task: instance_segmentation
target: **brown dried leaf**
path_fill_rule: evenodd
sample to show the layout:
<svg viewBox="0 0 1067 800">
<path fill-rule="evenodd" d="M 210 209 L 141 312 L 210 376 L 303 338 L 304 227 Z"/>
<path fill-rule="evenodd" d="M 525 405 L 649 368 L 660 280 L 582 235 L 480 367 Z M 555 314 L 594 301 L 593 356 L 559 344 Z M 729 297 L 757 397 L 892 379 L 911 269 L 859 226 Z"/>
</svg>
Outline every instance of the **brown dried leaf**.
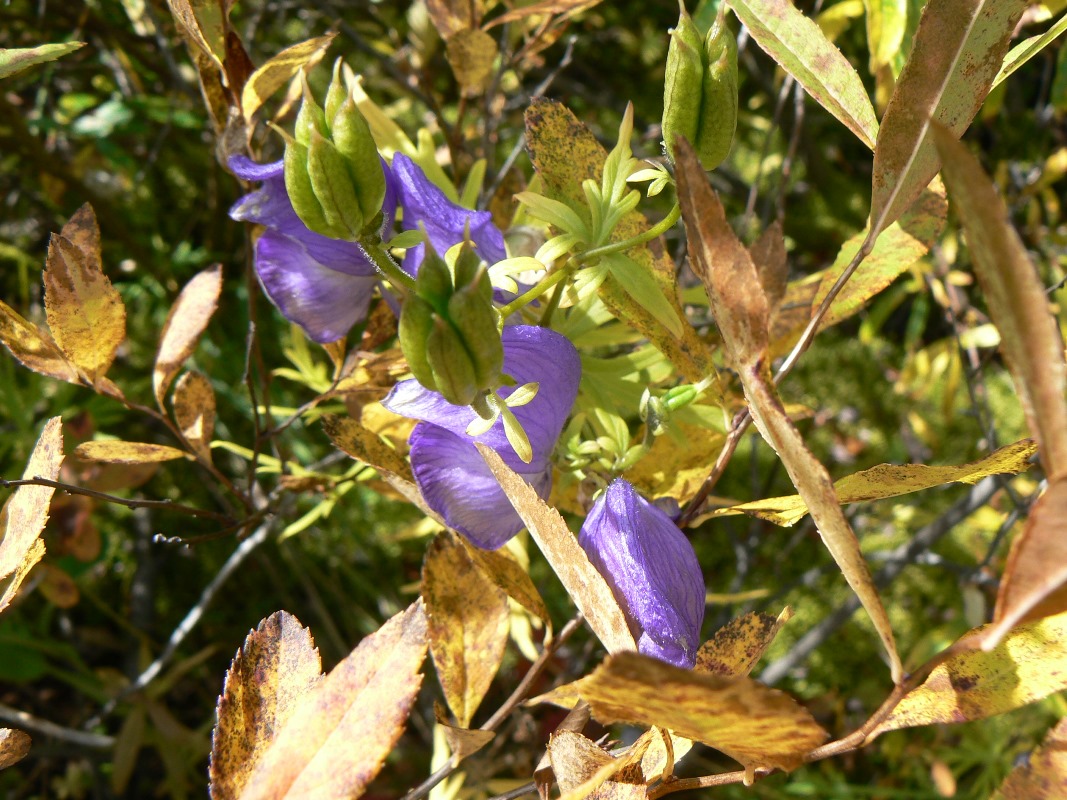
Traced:
<svg viewBox="0 0 1067 800">
<path fill-rule="evenodd" d="M 623 613 L 606 582 L 590 561 L 558 512 L 546 504 L 527 483 L 507 466 L 496 452 L 482 444 L 475 444 L 479 451 L 578 609 L 585 617 L 590 627 L 610 653 L 637 649 Z"/>
<path fill-rule="evenodd" d="M 793 616 L 792 608 L 786 607 L 778 617 L 768 614 L 751 612 L 732 620 L 717 631 L 711 639 L 703 644 L 698 651 L 694 671 L 728 678 L 747 677 L 771 644 L 783 625 Z"/>
<path fill-rule="evenodd" d="M 438 718 L 437 723 L 443 729 L 447 745 L 451 754 L 451 763 L 458 764 L 481 749 L 487 744 L 494 739 L 496 734 L 492 731 L 477 729 L 457 728 Z"/>
<path fill-rule="evenodd" d="M 1040 747 L 1029 755 L 1029 759 L 1015 767 L 990 800 L 1059 800 L 1067 795 L 1067 718 L 1064 718 L 1048 732 Z"/>
<path fill-rule="evenodd" d="M 615 758 L 581 733 L 565 730 L 555 732 L 550 736 L 547 749 L 548 757 L 561 793 L 565 795 L 596 776 L 598 772 L 605 771 L 604 775 L 600 778 L 601 782 L 611 776 L 618 768 Z"/>
<path fill-rule="evenodd" d="M 523 20 L 535 16 L 543 16 L 560 15 L 567 17 L 579 12 L 587 10 L 599 4 L 602 0 L 540 0 L 533 3 L 512 9 L 493 19 L 484 26 L 485 31 L 497 25 Z"/>
<path fill-rule="evenodd" d="M 769 310 L 772 315 L 781 302 L 788 284 L 788 272 L 787 253 L 782 226 L 779 221 L 774 221 L 749 249 L 751 259 L 756 268 Z"/>
<path fill-rule="evenodd" d="M 153 385 L 157 402 L 162 410 L 164 398 L 171 383 L 184 362 L 191 356 L 210 319 L 217 307 L 222 285 L 221 265 L 217 264 L 194 276 L 181 291 L 164 324 L 153 372 Z"/>
<path fill-rule="evenodd" d="M 469 544 L 464 538 L 463 543 L 470 557 L 492 581 L 525 609 L 546 622 L 551 622 L 543 600 L 528 573 L 517 561 L 503 550 L 486 551 Z"/>
<path fill-rule="evenodd" d="M 802 764 L 804 755 L 823 742 L 827 735 L 806 710 L 788 695 L 747 678 L 727 679 L 680 668 L 641 654 L 625 652 L 610 656 L 590 675 L 570 685 L 590 704 L 594 717 L 604 723 L 623 722 L 666 728 L 684 737 L 700 741 L 727 754 L 747 767 L 764 767 L 790 770 Z"/>
<path fill-rule="evenodd" d="M 41 565 L 42 576 L 37 588 L 49 603 L 59 608 L 66 609 L 72 608 L 80 602 L 80 592 L 77 585 L 71 576 L 63 569 L 53 564 L 46 563 Z"/>
<path fill-rule="evenodd" d="M 52 487 L 28 485 L 18 487 L 0 510 L 0 601 L 0 613 L 8 606 L 28 572 L 43 556 L 46 548 L 39 536 L 47 520 L 49 504 L 54 492 Z M 46 423 L 31 455 L 23 475 L 23 479 L 40 478 L 56 481 L 63 458 L 62 420 L 58 416 L 52 418 Z"/>
<path fill-rule="evenodd" d="M 279 800 L 313 796 L 325 800 L 358 797 L 377 773 L 400 735 L 423 678 L 419 672 L 427 646 L 427 620 L 420 601 L 386 622 L 377 632 L 365 638 L 356 649 L 305 695 L 250 774 L 240 800 Z"/>
<path fill-rule="evenodd" d="M 175 420 L 183 435 L 190 446 L 204 461 L 210 462 L 211 458 L 210 443 L 213 437 L 216 414 L 216 402 L 214 390 L 208 378 L 199 372 L 189 372 L 182 376 L 176 385 L 173 398 L 174 414 Z"/>
<path fill-rule="evenodd" d="M 142 464 L 163 462 L 188 457 L 185 452 L 173 447 L 151 443 L 118 441 L 119 440 L 102 440 L 81 443 L 74 451 L 75 456 L 86 461 L 125 464 Z"/>
<path fill-rule="evenodd" d="M 267 99 L 284 86 L 305 66 L 321 58 L 337 33 L 329 33 L 323 36 L 312 38 L 286 48 L 271 58 L 249 76 L 242 89 L 241 109 L 246 124 L 251 126 L 253 117 Z"/>
<path fill-rule="evenodd" d="M 446 700 L 460 727 L 468 728 L 474 714 L 489 688 L 503 658 L 510 628 L 510 615 L 507 595 L 472 561 L 463 545 L 449 532 L 437 536 L 427 550 L 422 572 L 422 590 L 429 630 L 430 649 Z"/>
<path fill-rule="evenodd" d="M 0 769 L 4 769 L 13 765 L 20 761 L 28 755 L 31 745 L 31 738 L 21 730 L 6 728 L 0 728 Z"/>
<path fill-rule="evenodd" d="M 51 333 L 61 352 L 92 383 L 103 377 L 113 361 L 118 348 L 125 337 L 126 312 L 121 298 L 102 271 L 100 256 L 100 236 L 95 215 L 90 205 L 85 203 L 70 219 L 60 234 L 53 234 L 50 240 L 44 278 L 46 314 Z"/>
<path fill-rule="evenodd" d="M 297 618 L 284 611 L 280 611 L 261 621 L 256 630 L 250 632 L 235 656 L 227 673 L 216 711 L 217 722 L 213 731 L 210 767 L 210 793 L 212 800 L 236 800 L 241 797 L 249 778 L 269 747 L 305 697 L 321 681 L 321 661 L 309 630 L 303 627 Z"/>
<path fill-rule="evenodd" d="M 355 459 L 375 468 L 380 472 L 396 475 L 409 482 L 414 480 L 409 466 L 406 460 L 386 443 L 383 438 L 354 419 L 335 415 L 324 415 L 322 421 L 323 429 L 336 447 Z"/>
<path fill-rule="evenodd" d="M 931 120 L 946 126 L 956 138 L 962 135 L 981 106 L 1004 59 L 1014 28 L 1027 4 L 1027 0 L 933 0 L 926 4 L 916 31 L 910 56 L 900 75 L 882 121 L 875 146 L 870 235 L 875 237 L 904 212 L 938 172 L 940 161 L 931 136 Z"/>
<path fill-rule="evenodd" d="M 49 334 L 25 319 L 6 304 L 0 301 L 0 340 L 16 359 L 26 367 L 43 375 L 72 383 L 79 383 L 77 370 L 69 363 Z"/>
<path fill-rule="evenodd" d="M 459 32 L 472 29 L 479 25 L 484 9 L 484 0 L 426 0 L 426 7 L 432 23 L 442 39 L 446 40 Z"/>
</svg>

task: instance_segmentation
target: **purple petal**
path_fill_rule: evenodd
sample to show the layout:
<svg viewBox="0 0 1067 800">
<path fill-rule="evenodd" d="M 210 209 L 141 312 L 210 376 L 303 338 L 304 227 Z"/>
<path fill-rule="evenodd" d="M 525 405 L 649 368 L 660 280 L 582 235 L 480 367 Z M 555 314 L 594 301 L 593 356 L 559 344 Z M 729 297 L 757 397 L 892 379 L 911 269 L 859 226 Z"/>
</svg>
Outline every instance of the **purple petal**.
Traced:
<svg viewBox="0 0 1067 800">
<path fill-rule="evenodd" d="M 268 229 L 256 243 L 255 268 L 265 292 L 286 318 L 302 327 L 315 342 L 326 343 L 342 338 L 355 323 L 365 318 L 377 279 L 372 276 L 355 276 L 330 269 L 311 256 L 303 241 Z"/>
<path fill-rule="evenodd" d="M 596 568 L 604 576 L 623 609 L 641 652 L 682 667 L 691 668 L 695 662 L 705 605 L 705 588 L 700 566 L 690 542 L 664 512 L 638 495 L 627 481 L 620 479 L 613 482 L 594 504 L 580 531 L 579 542 Z"/>
<path fill-rule="evenodd" d="M 424 422 L 416 425 L 410 438 L 412 469 L 419 489 L 430 508 L 442 516 L 448 526 L 458 531 L 480 548 L 491 550 L 499 548 L 523 528 L 524 524 L 469 438 L 457 435 L 437 426 Z M 528 482 L 542 498 L 547 497 L 551 487 L 551 466 L 546 464 L 543 469 L 532 471 L 512 454 L 503 459 Z"/>
<path fill-rule="evenodd" d="M 516 387 L 531 382 L 539 383 L 537 395 L 530 403 L 512 410 L 529 438 L 534 457 L 528 468 L 541 468 L 546 462 L 561 432 L 575 400 L 581 373 L 580 359 L 574 347 L 566 337 L 549 329 L 536 326 L 510 326 L 503 329 L 504 372 L 516 380 Z M 469 407 L 452 405 L 439 395 L 412 380 L 399 383 L 381 403 L 396 414 L 431 423 L 468 440 L 465 430 L 477 416 Z M 515 454 L 504 434 L 502 421 L 498 420 L 490 430 L 474 439 L 496 449 L 505 459 Z M 514 387 L 504 387 L 498 393 L 505 398 L 513 391 Z"/>
<path fill-rule="evenodd" d="M 260 164 L 243 155 L 234 155 L 229 158 L 228 165 L 236 176 L 246 181 L 259 182 L 282 176 L 284 169 L 283 160 L 264 164 Z"/>
<path fill-rule="evenodd" d="M 465 229 L 469 223 L 471 241 L 475 244 L 479 256 L 491 265 L 506 258 L 503 234 L 493 225 L 491 212 L 485 211 L 472 211 L 452 203 L 440 189 L 427 179 L 421 168 L 405 155 L 398 153 L 393 157 L 392 172 L 397 181 L 400 204 L 404 211 L 403 229 L 415 230 L 422 224 L 434 249 L 442 255 L 451 247 L 463 240 Z M 413 276 L 422 260 L 424 245 L 419 245 L 409 249 L 404 258 L 403 268 Z"/>
</svg>

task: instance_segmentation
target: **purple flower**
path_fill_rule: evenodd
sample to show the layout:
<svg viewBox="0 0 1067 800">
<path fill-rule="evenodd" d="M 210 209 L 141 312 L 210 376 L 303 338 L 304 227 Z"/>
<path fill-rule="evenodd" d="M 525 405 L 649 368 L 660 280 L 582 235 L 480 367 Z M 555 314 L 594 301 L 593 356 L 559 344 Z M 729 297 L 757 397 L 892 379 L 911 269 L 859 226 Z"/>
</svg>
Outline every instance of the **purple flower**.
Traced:
<svg viewBox="0 0 1067 800">
<path fill-rule="evenodd" d="M 421 168 L 405 155 L 396 153 L 392 163 L 392 174 L 397 186 L 400 204 L 404 211 L 402 223 L 404 230 L 416 230 L 422 224 L 435 251 L 442 255 L 451 247 L 463 240 L 465 230 L 469 224 L 471 238 L 480 257 L 491 265 L 506 258 L 503 234 L 493 225 L 491 212 L 485 211 L 472 211 L 452 203 L 442 191 L 427 178 Z M 402 267 L 413 276 L 422 262 L 424 244 L 408 249 Z"/>
<path fill-rule="evenodd" d="M 287 319 L 300 325 L 315 342 L 326 343 L 342 338 L 353 325 L 365 318 L 378 276 L 374 267 L 358 243 L 333 239 L 311 231 L 302 223 L 293 208 L 285 188 L 282 161 L 261 165 L 243 156 L 230 158 L 230 168 L 243 180 L 264 182 L 261 188 L 241 198 L 229 211 L 233 219 L 261 224 L 268 228 L 255 243 L 255 269 L 266 294 Z M 383 229 L 391 227 L 396 191 L 389 182 L 387 170 L 387 185 Z"/>
<path fill-rule="evenodd" d="M 567 338 L 549 329 L 533 326 L 510 326 L 503 330 L 504 372 L 514 378 L 519 386 L 533 381 L 539 384 L 537 395 L 530 403 L 512 409 L 529 438 L 533 456 L 529 465 L 521 461 L 507 440 L 501 419 L 482 435 L 471 437 L 465 431 L 477 415 L 467 406 L 456 406 L 412 380 L 399 383 L 382 402 L 385 407 L 398 414 L 419 420 L 409 439 L 412 470 L 420 490 L 428 505 L 450 526 L 482 549 L 498 549 L 525 526 L 472 443 L 478 441 L 491 447 L 544 498 L 551 488 L 552 467 L 550 456 L 577 395 L 581 369 L 578 353 Z M 506 398 L 513 389 L 505 386 L 497 393 Z"/>
<path fill-rule="evenodd" d="M 680 667 L 692 668 L 695 662 L 705 605 L 705 587 L 701 570 L 692 545 L 676 525 L 662 510 L 642 498 L 626 480 L 618 479 L 596 500 L 581 529 L 579 542 L 596 568 L 606 579 L 622 609 L 641 652 Z"/>
</svg>

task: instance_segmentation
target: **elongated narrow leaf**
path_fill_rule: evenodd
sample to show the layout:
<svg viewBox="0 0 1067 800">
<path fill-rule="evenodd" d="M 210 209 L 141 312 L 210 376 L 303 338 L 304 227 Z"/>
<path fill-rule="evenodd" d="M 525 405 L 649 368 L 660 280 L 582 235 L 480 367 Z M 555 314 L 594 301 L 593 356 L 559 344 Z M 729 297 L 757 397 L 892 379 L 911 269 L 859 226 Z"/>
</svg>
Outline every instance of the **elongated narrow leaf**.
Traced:
<svg viewBox="0 0 1067 800">
<path fill-rule="evenodd" d="M 1036 701 L 1067 688 L 1067 614 L 1060 614 L 1014 628 L 989 653 L 981 650 L 988 626 L 979 627 L 967 633 L 953 646 L 960 650 L 935 669 L 921 686 L 906 696 L 875 733 L 923 725 L 966 722 L 1004 713 Z"/>
<path fill-rule="evenodd" d="M 433 541 L 427 551 L 422 571 L 422 590 L 429 626 L 430 649 L 446 700 L 461 727 L 467 727 L 488 689 L 500 665 L 508 639 L 510 614 L 507 594 L 476 566 L 461 543 L 449 533 L 442 533 Z"/>
<path fill-rule="evenodd" d="M 477 444 L 479 451 L 578 609 L 585 617 L 591 629 L 610 653 L 637 649 L 621 609 L 604 579 L 592 564 L 558 512 L 546 504 L 527 483 L 507 466 L 495 451 L 485 445 Z"/>
<path fill-rule="evenodd" d="M 869 147 L 873 149 L 878 132 L 878 124 L 872 103 L 857 72 L 833 43 L 829 41 L 816 23 L 801 12 L 788 0 L 727 0 L 729 6 L 748 29 L 755 41 L 821 105 L 860 138 Z"/>
<path fill-rule="evenodd" d="M 966 130 L 984 100 L 1005 56 L 1012 32 L 1027 4 L 1026 0 L 928 0 L 916 31 L 912 52 L 900 76 L 884 116 L 875 147 L 870 236 L 875 237 L 902 214 L 935 176 L 941 164 L 931 136 L 930 120 L 943 124 L 958 138 Z"/>
<path fill-rule="evenodd" d="M 0 301 L 0 340 L 16 359 L 26 367 L 43 375 L 72 383 L 79 383 L 78 372 L 65 357 L 49 334 L 25 319 L 6 304 Z"/>
<path fill-rule="evenodd" d="M 990 800 L 1059 800 L 1067 794 L 1067 717 L 1063 719 L 1047 733 L 1040 747 L 1022 763 L 1018 763 Z"/>
<path fill-rule="evenodd" d="M 45 44 L 30 48 L 0 48 L 0 79 L 11 76 L 38 64 L 47 62 L 57 59 L 83 47 L 85 43 L 76 41 L 67 43 Z"/>
<path fill-rule="evenodd" d="M 900 679 L 903 672 L 889 620 L 861 551 L 857 537 L 844 516 L 827 471 L 806 446 L 796 426 L 791 422 L 770 380 L 767 358 L 769 312 L 755 265 L 727 222 L 723 206 L 707 181 L 691 146 L 682 140 L 676 148 L 678 192 L 689 241 L 690 261 L 705 284 L 714 318 L 722 336 L 727 356 L 740 377 L 752 418 L 766 442 L 776 451 L 791 479 L 808 506 L 824 543 L 870 616 L 888 654 L 894 682 Z"/>
<path fill-rule="evenodd" d="M 241 109 L 247 124 L 251 124 L 252 118 L 267 99 L 284 86 L 306 65 L 320 59 L 337 34 L 331 33 L 323 36 L 312 38 L 286 48 L 271 58 L 251 74 L 243 87 Z"/>
<path fill-rule="evenodd" d="M 713 637 L 698 649 L 695 671 L 727 678 L 744 677 L 748 676 L 784 625 L 794 615 L 792 610 L 787 606 L 778 617 L 768 614 L 752 612 L 732 620 L 717 631 Z"/>
<path fill-rule="evenodd" d="M 419 672 L 427 646 L 427 621 L 420 601 L 387 621 L 377 632 L 365 638 L 356 649 L 304 695 L 250 774 L 240 800 L 275 800 L 314 797 L 323 800 L 340 800 L 359 797 L 377 773 L 403 729 L 422 680 Z"/>
<path fill-rule="evenodd" d="M 157 401 L 162 410 L 164 398 L 171 383 L 184 362 L 191 356 L 210 319 L 217 307 L 222 285 L 221 265 L 216 264 L 195 276 L 183 289 L 170 311 L 164 324 L 153 372 L 153 386 Z"/>
<path fill-rule="evenodd" d="M 309 630 L 303 627 L 297 618 L 284 611 L 280 611 L 261 621 L 256 630 L 249 633 L 230 666 L 218 701 L 210 764 L 210 793 L 212 800 L 236 800 L 241 797 L 249 778 L 262 757 L 308 692 L 321 680 L 321 662 Z"/>
<path fill-rule="evenodd" d="M 43 556 L 46 547 L 39 536 L 47 520 L 49 505 L 54 492 L 52 487 L 28 485 L 18 487 L 0 510 L 0 597 L 0 612 L 8 606 L 28 572 Z M 62 422 L 60 417 L 53 417 L 46 423 L 31 455 L 23 476 L 24 479 L 39 478 L 56 481 L 63 458 Z"/>
<path fill-rule="evenodd" d="M 1001 68 L 991 86 L 991 90 L 1008 78 L 1023 65 L 1043 50 L 1067 30 L 1067 14 L 1064 14 L 1055 24 L 1042 34 L 1027 39 L 1011 49 L 1007 55 Z"/>
<path fill-rule="evenodd" d="M 163 462 L 187 457 L 185 452 L 170 446 L 151 443 L 110 440 L 83 442 L 74 451 L 75 456 L 87 461 L 121 464 L 146 464 Z"/>
</svg>

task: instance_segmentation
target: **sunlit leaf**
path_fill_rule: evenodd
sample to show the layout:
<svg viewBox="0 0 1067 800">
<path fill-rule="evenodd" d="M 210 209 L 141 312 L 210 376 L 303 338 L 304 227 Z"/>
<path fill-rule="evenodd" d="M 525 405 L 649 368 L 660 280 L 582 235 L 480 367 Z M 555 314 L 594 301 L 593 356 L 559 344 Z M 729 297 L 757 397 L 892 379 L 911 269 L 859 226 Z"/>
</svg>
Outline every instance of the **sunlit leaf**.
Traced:
<svg viewBox="0 0 1067 800">
<path fill-rule="evenodd" d="M 869 147 L 873 148 L 878 131 L 878 123 L 869 97 L 857 72 L 834 44 L 829 41 L 816 23 L 801 12 L 788 0 L 726 0 L 729 6 L 750 31 L 754 40 L 821 105 L 854 133 Z"/>
<path fill-rule="evenodd" d="M 299 701 L 249 775 L 240 800 L 274 800 L 313 797 L 329 800 L 359 797 L 377 773 L 402 731 L 422 680 L 420 670 L 427 646 L 427 621 L 420 601 L 387 621 L 377 632 L 369 636 Z"/>
<path fill-rule="evenodd" d="M 1024 762 L 1018 763 L 990 800 L 1058 800 L 1067 794 L 1067 718 L 1064 718 L 1048 732 L 1039 748 L 1030 754 Z"/>
<path fill-rule="evenodd" d="M 1044 33 L 1029 38 L 1014 47 L 1009 51 L 999 72 L 991 85 L 990 90 L 995 88 L 1031 59 L 1044 49 L 1067 30 L 1067 14 L 1065 14 Z"/>
<path fill-rule="evenodd" d="M 548 15 L 570 15 L 578 11 L 587 10 L 599 4 L 602 0 L 537 0 L 539 1 L 512 9 L 494 18 L 485 25 L 486 29 L 506 23 L 518 21 L 537 16 Z"/>
<path fill-rule="evenodd" d="M 787 606 L 777 618 L 768 614 L 751 612 L 732 620 L 716 632 L 713 637 L 699 648 L 694 671 L 729 678 L 748 676 L 773 641 L 780 629 L 794 614 Z"/>
<path fill-rule="evenodd" d="M 526 570 L 503 549 L 496 551 L 487 551 L 468 544 L 465 539 L 463 542 L 469 556 L 493 582 L 502 589 L 514 600 L 528 611 L 546 622 L 550 622 L 549 615 L 541 595 Z"/>
<path fill-rule="evenodd" d="M 184 362 L 191 356 L 210 319 L 217 307 L 222 285 L 221 265 L 216 264 L 195 276 L 185 286 L 171 309 L 164 325 L 153 372 L 153 387 L 157 401 L 162 409 L 164 398 L 171 383 Z"/>
<path fill-rule="evenodd" d="M 618 796 L 611 790 L 620 785 L 618 781 L 627 781 L 626 785 L 640 791 L 633 797 L 645 797 L 644 784 L 639 766 L 653 736 L 651 731 L 644 733 L 624 754 L 612 755 L 579 732 L 558 729 L 549 739 L 547 754 L 560 791 L 560 800 L 580 800 L 587 797 L 604 800 L 608 797 Z M 635 778 L 638 785 L 629 781 Z"/>
<path fill-rule="evenodd" d="M 446 39 L 446 56 L 463 95 L 469 97 L 478 96 L 484 92 L 493 74 L 494 63 L 498 55 L 498 47 L 495 39 L 487 33 L 479 29 L 461 30 Z"/>
<path fill-rule="evenodd" d="M 325 414 L 322 421 L 323 429 L 335 446 L 350 456 L 379 470 L 398 475 L 411 483 L 413 479 L 408 462 L 384 441 L 381 436 L 365 427 L 353 418 Z"/>
<path fill-rule="evenodd" d="M 30 48 L 0 48 L 0 79 L 6 78 L 38 64 L 45 63 L 62 57 L 84 46 L 85 42 L 75 42 L 46 44 Z"/>
<path fill-rule="evenodd" d="M 43 375 L 72 383 L 79 383 L 78 371 L 71 365 L 55 343 L 50 334 L 25 319 L 6 304 L 0 301 L 0 340 L 16 359 L 26 367 Z"/>
<path fill-rule="evenodd" d="M 215 393 L 208 378 L 199 372 L 188 372 L 175 385 L 173 403 L 175 420 L 186 440 L 195 452 L 205 461 L 210 461 L 210 443 L 213 436 L 216 413 Z"/>
<path fill-rule="evenodd" d="M 268 98 L 284 86 L 304 67 L 320 59 L 335 37 L 337 33 L 329 33 L 323 36 L 312 38 L 286 48 L 271 58 L 250 75 L 242 90 L 241 109 L 247 124 L 251 124 L 252 118 Z"/>
<path fill-rule="evenodd" d="M 151 443 L 110 440 L 83 442 L 74 450 L 74 455 L 83 460 L 98 462 L 124 464 L 142 464 L 164 462 L 188 457 L 184 451 L 169 446 Z"/>
<path fill-rule="evenodd" d="M 508 639 L 510 613 L 506 593 L 476 566 L 461 543 L 449 533 L 442 533 L 433 541 L 427 551 L 422 572 L 422 591 L 428 623 L 431 654 L 448 704 L 461 727 L 468 727 L 474 714 L 485 695 L 500 665 Z"/>
<path fill-rule="evenodd" d="M 236 800 L 241 797 L 249 778 L 267 750 L 304 698 L 321 681 L 321 662 L 310 632 L 294 617 L 283 610 L 261 621 L 256 630 L 250 632 L 235 656 L 227 673 L 217 707 L 209 773 L 211 800 Z"/>
<path fill-rule="evenodd" d="M 31 738 L 24 731 L 8 728 L 0 728 L 0 771 L 19 762 L 28 755 L 31 745 Z"/>
<path fill-rule="evenodd" d="M 28 572 L 44 556 L 45 546 L 40 536 L 48 516 L 48 511 L 54 488 L 45 486 L 28 485 L 17 487 L 0 510 L 0 613 L 8 606 Z M 56 481 L 64 455 L 61 417 L 53 417 L 45 425 L 23 473 L 23 479 L 41 478 Z"/>
</svg>

